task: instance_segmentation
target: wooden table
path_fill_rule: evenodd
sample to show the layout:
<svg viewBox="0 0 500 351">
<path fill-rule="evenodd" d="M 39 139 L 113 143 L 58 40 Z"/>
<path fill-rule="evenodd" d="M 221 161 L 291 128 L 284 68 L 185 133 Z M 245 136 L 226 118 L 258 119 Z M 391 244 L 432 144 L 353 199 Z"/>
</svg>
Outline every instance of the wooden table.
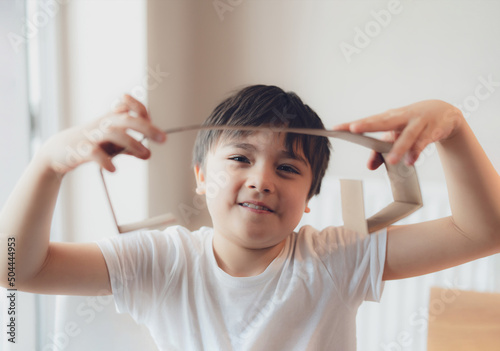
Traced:
<svg viewBox="0 0 500 351">
<path fill-rule="evenodd" d="M 494 293 L 484 293 L 452 289 L 432 288 L 430 296 L 429 309 L 428 351 L 500 351 L 500 294 Z"/>
</svg>

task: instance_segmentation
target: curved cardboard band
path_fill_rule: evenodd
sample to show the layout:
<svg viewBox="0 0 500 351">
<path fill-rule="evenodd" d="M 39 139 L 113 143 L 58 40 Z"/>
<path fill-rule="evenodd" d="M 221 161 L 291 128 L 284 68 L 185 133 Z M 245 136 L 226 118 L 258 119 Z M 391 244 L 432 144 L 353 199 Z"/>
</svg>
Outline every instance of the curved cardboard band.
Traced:
<svg viewBox="0 0 500 351">
<path fill-rule="evenodd" d="M 248 126 L 210 126 L 195 125 L 164 130 L 168 134 L 193 130 L 225 130 L 258 131 L 304 134 L 342 139 L 371 149 L 381 154 L 390 180 L 392 193 L 394 201 L 371 217 L 365 220 L 362 182 L 357 180 L 341 180 L 342 213 L 345 227 L 358 232 L 363 235 L 377 231 L 386 227 L 409 215 L 422 206 L 422 201 L 420 189 L 414 166 L 408 166 L 401 162 L 395 165 L 385 162 L 385 157 L 392 147 L 391 143 L 382 141 L 371 137 L 344 131 L 335 131 L 318 129 L 296 128 L 286 128 L 263 126 L 258 127 Z M 115 223 L 120 233 L 131 231 L 143 228 L 152 228 L 167 225 L 174 222 L 175 218 L 171 213 L 131 224 L 119 225 L 111 202 L 104 177 L 101 169 L 101 176 Z"/>
</svg>

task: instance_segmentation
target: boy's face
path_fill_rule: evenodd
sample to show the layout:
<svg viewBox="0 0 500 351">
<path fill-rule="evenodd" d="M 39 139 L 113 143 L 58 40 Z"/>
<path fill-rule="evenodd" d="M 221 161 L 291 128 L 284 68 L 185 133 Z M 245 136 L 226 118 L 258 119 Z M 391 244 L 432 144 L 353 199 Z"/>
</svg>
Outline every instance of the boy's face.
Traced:
<svg viewBox="0 0 500 351">
<path fill-rule="evenodd" d="M 288 153 L 284 144 L 284 136 L 278 133 L 266 132 L 258 132 L 239 138 L 221 139 L 206 156 L 204 169 L 194 167 L 198 186 L 197 193 L 206 194 L 208 209 L 212 218 L 215 234 L 237 246 L 253 249 L 267 248 L 281 243 L 293 230 L 298 224 L 307 206 L 308 201 L 307 197 L 312 181 L 312 170 L 302 151 L 297 152 L 295 158 Z"/>
</svg>

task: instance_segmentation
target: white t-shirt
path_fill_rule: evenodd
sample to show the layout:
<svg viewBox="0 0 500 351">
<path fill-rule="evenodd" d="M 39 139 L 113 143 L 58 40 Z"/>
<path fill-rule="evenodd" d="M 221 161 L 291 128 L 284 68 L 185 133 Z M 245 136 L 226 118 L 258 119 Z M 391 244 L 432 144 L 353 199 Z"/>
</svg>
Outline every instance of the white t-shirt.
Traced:
<svg viewBox="0 0 500 351">
<path fill-rule="evenodd" d="M 356 350 L 356 330 L 355 325 L 357 309 L 363 300 L 379 301 L 383 286 L 382 278 L 386 249 L 386 229 L 362 238 L 356 233 L 340 227 L 329 227 L 319 231 L 309 226 L 302 227 L 299 232 L 290 234 L 280 255 L 257 277 L 232 277 L 217 266 L 212 247 L 213 228 L 203 227 L 193 233 L 178 225 L 162 231 L 147 231 L 117 236 L 99 241 L 109 272 L 113 292 L 118 312 L 128 313 L 139 323 L 146 324 L 160 350 L 256 350 L 329 350 L 352 351 Z"/>
</svg>

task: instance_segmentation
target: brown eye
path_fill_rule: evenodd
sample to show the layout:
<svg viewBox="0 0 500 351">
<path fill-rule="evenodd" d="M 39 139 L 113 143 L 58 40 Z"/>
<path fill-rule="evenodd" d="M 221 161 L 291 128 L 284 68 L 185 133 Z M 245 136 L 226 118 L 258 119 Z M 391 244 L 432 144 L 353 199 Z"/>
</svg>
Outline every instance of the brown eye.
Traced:
<svg viewBox="0 0 500 351">
<path fill-rule="evenodd" d="M 239 162 L 249 163 L 249 162 L 248 158 L 244 156 L 236 155 L 237 156 L 232 156 L 228 158 L 231 160 L 233 160 Z"/>
<path fill-rule="evenodd" d="M 280 170 L 290 173 L 300 174 L 300 172 L 295 168 L 291 166 L 287 165 L 281 165 L 277 168 Z"/>
</svg>

